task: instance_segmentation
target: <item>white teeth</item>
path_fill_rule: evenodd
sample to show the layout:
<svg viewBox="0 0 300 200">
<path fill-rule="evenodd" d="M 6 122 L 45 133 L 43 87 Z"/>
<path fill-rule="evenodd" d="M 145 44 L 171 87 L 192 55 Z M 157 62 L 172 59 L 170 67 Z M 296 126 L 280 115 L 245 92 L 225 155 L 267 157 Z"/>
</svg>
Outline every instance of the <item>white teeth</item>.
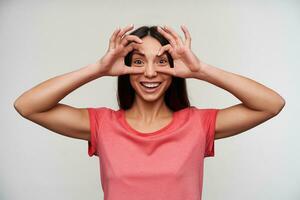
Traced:
<svg viewBox="0 0 300 200">
<path fill-rule="evenodd" d="M 152 87 L 150 88 L 154 87 L 153 88 L 158 86 L 160 83 L 149 83 L 141 82 L 142 85 L 146 87 Z"/>
</svg>

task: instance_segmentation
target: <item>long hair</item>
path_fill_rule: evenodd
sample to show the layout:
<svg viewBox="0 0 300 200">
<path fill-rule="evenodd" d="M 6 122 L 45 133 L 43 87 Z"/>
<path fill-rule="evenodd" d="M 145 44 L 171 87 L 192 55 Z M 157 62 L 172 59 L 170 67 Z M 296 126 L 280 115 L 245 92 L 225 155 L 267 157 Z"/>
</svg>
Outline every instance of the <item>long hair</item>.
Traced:
<svg viewBox="0 0 300 200">
<path fill-rule="evenodd" d="M 186 82 L 184 78 L 172 76 L 172 81 L 170 85 L 166 91 L 165 90 L 164 100 L 169 109 L 173 111 L 177 111 L 186 107 L 190 107 L 190 103 L 188 97 L 186 86 Z M 117 97 L 119 108 L 126 110 L 130 108 L 133 105 L 135 97 L 135 91 L 130 82 L 130 78 L 129 74 L 127 74 L 118 76 L 117 85 Z M 162 46 L 169 44 L 169 41 L 162 35 L 157 31 L 157 26 L 142 26 L 131 32 L 129 35 L 135 35 L 141 38 L 145 37 L 145 36 L 149 35 L 158 40 Z M 132 56 L 133 52 L 131 50 L 125 57 L 124 62 L 126 66 L 131 66 Z M 166 52 L 169 63 L 171 68 L 175 67 L 174 66 L 173 60 L 170 54 Z"/>
</svg>

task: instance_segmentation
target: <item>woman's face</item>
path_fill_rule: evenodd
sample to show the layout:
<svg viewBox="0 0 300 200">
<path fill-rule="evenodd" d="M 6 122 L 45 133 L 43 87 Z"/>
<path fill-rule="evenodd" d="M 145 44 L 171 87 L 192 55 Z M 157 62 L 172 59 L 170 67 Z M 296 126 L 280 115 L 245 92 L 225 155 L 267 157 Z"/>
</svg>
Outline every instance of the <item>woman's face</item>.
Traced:
<svg viewBox="0 0 300 200">
<path fill-rule="evenodd" d="M 132 86 L 135 90 L 137 97 L 139 97 L 146 101 L 154 101 L 159 99 L 163 97 L 165 92 L 171 84 L 172 80 L 172 76 L 155 71 L 159 68 L 164 67 L 170 67 L 170 63 L 168 61 L 166 53 L 159 56 L 157 54 L 162 45 L 154 38 L 150 36 L 147 36 L 143 38 L 142 37 L 143 43 L 139 45 L 139 49 L 133 51 L 132 57 L 131 66 L 140 67 L 145 67 L 145 71 L 144 74 L 130 74 L 130 82 Z"/>
</svg>

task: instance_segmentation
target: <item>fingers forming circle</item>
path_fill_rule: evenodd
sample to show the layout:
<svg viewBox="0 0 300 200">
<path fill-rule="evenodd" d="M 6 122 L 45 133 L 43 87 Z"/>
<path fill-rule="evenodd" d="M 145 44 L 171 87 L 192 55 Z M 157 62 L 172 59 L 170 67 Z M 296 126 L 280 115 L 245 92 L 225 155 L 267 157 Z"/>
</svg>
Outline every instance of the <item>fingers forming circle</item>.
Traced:
<svg viewBox="0 0 300 200">
<path fill-rule="evenodd" d="M 117 35 L 116 38 L 116 45 L 119 45 L 121 40 L 126 32 L 127 32 L 132 29 L 133 29 L 134 26 L 132 25 L 130 25 L 122 29 L 121 30 Z"/>
<path fill-rule="evenodd" d="M 176 42 L 179 46 L 183 46 L 183 44 L 182 40 L 178 34 L 174 31 L 175 30 L 170 27 L 166 26 L 165 25 L 165 29 L 164 30 L 169 33 L 169 34 L 173 36 L 173 39 L 174 37 Z"/>
<path fill-rule="evenodd" d="M 143 41 L 138 37 L 134 35 L 127 35 L 123 37 L 121 43 L 121 45 L 125 46 L 130 42 L 142 43 Z"/>
<path fill-rule="evenodd" d="M 139 74 L 144 73 L 145 69 L 144 67 L 140 67 L 128 66 L 124 65 L 124 73 L 127 74 Z"/>
<path fill-rule="evenodd" d="M 177 46 L 176 42 L 173 37 L 170 33 L 166 32 L 167 31 L 158 26 L 157 29 L 159 32 L 160 33 L 167 39 L 173 48 L 176 48 L 176 44 Z"/>
<path fill-rule="evenodd" d="M 176 73 L 175 72 L 174 68 L 164 67 L 160 67 L 156 69 L 156 72 L 164 73 L 165 74 L 175 76 Z"/>
<path fill-rule="evenodd" d="M 138 44 L 133 42 L 129 44 L 123 49 L 123 51 L 122 55 L 125 56 L 134 49 L 138 50 L 139 48 Z"/>
<path fill-rule="evenodd" d="M 162 55 L 165 51 L 168 51 L 172 56 L 172 50 L 173 50 L 171 45 L 169 44 L 162 46 L 158 52 L 157 56 L 158 54 L 158 56 Z"/>
</svg>

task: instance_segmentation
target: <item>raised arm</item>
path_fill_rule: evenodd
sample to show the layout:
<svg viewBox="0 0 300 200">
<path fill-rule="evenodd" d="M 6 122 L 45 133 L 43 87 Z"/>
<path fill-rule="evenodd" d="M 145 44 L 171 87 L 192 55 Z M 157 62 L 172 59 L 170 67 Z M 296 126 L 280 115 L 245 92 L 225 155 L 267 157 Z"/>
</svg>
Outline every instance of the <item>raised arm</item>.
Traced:
<svg viewBox="0 0 300 200">
<path fill-rule="evenodd" d="M 125 33 L 133 28 L 133 26 L 128 26 L 122 29 L 116 29 L 111 36 L 109 43 L 109 48 L 104 56 L 94 64 L 90 64 L 77 70 L 52 78 L 41 83 L 29 90 L 25 92 L 15 100 L 14 107 L 20 115 L 48 129 L 65 136 L 79 139 L 90 140 L 90 135 L 89 116 L 86 108 L 78 108 L 58 103 L 62 99 L 71 92 L 83 85 L 95 79 L 105 76 L 116 76 L 126 74 L 130 74 L 143 73 L 144 69 L 139 67 L 129 67 L 124 64 L 124 56 L 135 48 L 137 48 L 137 43 L 141 43 L 143 41 L 136 36 L 125 35 Z"/>
<path fill-rule="evenodd" d="M 169 40 L 170 44 L 163 46 L 158 53 L 158 55 L 162 54 L 165 50 L 171 54 L 174 61 L 174 68 L 166 68 L 156 69 L 161 72 L 166 73 L 183 78 L 194 78 L 208 82 L 217 86 L 229 92 L 239 99 L 242 103 L 219 110 L 216 118 L 215 139 L 218 139 L 233 136 L 252 128 L 275 116 L 281 111 L 285 104 L 285 100 L 277 93 L 273 90 L 249 78 L 223 70 L 200 61 L 196 55 L 191 51 L 191 37 L 187 27 L 182 25 L 181 28 L 185 36 L 185 42 L 180 37 L 171 27 L 167 26 L 158 28 L 158 31 Z"/>
<path fill-rule="evenodd" d="M 71 72 L 51 78 L 41 83 L 29 90 L 25 92 L 15 100 L 14 105 L 15 108 L 21 116 L 46 128 L 60 134 L 75 138 L 89 140 L 89 121 L 87 109 L 82 108 L 78 108 L 58 103 L 62 99 L 71 92 L 83 85 L 97 78 L 101 77 L 97 70 L 96 65 L 88 65 L 72 72 Z"/>
<path fill-rule="evenodd" d="M 217 68 L 208 64 L 202 63 L 201 72 L 194 74 L 197 79 L 206 81 L 219 87 L 229 92 L 239 99 L 242 103 L 234 105 L 224 109 L 220 109 L 216 118 L 215 139 L 219 139 L 236 135 L 252 128 L 277 115 L 281 111 L 285 104 L 285 100 L 277 93 L 273 90 L 249 78 Z"/>
</svg>

